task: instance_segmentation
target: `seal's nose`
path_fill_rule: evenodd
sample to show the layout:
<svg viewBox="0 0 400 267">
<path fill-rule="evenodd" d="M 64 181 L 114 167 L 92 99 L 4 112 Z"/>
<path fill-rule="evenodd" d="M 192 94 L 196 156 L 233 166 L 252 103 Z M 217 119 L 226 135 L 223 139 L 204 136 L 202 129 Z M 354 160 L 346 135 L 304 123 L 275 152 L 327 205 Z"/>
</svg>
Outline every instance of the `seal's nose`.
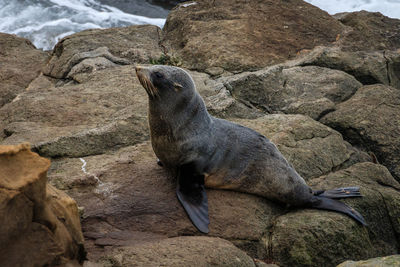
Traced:
<svg viewBox="0 0 400 267">
<path fill-rule="evenodd" d="M 140 66 L 136 66 L 135 68 L 136 72 L 138 72 L 142 69 L 141 68 Z"/>
</svg>

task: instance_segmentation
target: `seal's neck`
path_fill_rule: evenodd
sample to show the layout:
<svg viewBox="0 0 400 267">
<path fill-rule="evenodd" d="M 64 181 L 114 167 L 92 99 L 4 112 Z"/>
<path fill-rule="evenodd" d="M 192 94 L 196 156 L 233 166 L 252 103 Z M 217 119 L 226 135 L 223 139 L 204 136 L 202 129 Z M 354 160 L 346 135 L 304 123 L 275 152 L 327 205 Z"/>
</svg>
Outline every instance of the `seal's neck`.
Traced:
<svg viewBox="0 0 400 267">
<path fill-rule="evenodd" d="M 168 135 L 176 139 L 180 139 L 183 133 L 186 137 L 188 132 L 191 132 L 195 134 L 206 134 L 211 126 L 212 122 L 212 118 L 208 113 L 203 100 L 200 95 L 197 93 L 190 98 L 175 99 L 167 102 L 166 99 L 149 99 L 149 124 L 152 136 Z"/>
</svg>

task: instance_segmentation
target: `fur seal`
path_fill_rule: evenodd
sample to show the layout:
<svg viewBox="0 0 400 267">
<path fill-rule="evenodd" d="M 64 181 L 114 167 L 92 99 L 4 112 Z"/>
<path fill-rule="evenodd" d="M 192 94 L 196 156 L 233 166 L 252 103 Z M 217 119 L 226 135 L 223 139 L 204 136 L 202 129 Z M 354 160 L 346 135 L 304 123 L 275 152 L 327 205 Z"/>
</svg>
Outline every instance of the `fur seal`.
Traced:
<svg viewBox="0 0 400 267">
<path fill-rule="evenodd" d="M 141 84 L 146 90 L 149 100 L 149 111 L 148 115 L 152 147 L 156 155 L 163 166 L 177 175 L 177 196 L 191 220 L 198 230 L 204 233 L 209 233 L 208 203 L 205 187 L 220 189 L 228 189 L 253 194 L 293 206 L 329 210 L 344 213 L 363 225 L 366 225 L 364 218 L 355 210 L 334 198 L 355 197 L 361 196 L 358 187 L 351 187 L 322 191 L 313 191 L 304 180 L 287 161 L 274 144 L 261 134 L 249 128 L 221 119 L 213 117 L 208 113 L 203 100 L 196 90 L 194 81 L 186 71 L 176 67 L 159 65 L 148 67 L 136 66 L 136 74 Z"/>
</svg>

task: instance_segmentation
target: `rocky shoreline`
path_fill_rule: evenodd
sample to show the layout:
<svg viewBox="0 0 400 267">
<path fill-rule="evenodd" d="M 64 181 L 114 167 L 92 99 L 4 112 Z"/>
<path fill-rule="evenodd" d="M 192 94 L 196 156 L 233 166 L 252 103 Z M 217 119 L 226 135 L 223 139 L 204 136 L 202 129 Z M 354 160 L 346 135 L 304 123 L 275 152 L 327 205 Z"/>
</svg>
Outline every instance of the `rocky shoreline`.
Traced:
<svg viewBox="0 0 400 267">
<path fill-rule="evenodd" d="M 5 168 L 14 145 L 29 141 L 34 152 L 52 160 L 47 177 L 37 178 L 39 184 L 48 179 L 50 190 L 39 189 L 42 199 L 66 193 L 75 200 L 73 213 L 56 214 L 58 229 L 65 229 L 62 236 L 48 224 L 29 216 L 7 213 L 21 206 L 14 191 L 25 192 L 21 184 L 3 184 L 8 176 L 0 175 L 0 218 L 23 218 L 24 231 L 31 231 L 33 225 L 48 233 L 29 243 L 17 243 L 0 228 L 0 249 L 9 255 L 27 249 L 37 256 L 36 265 L 81 264 L 85 266 L 260 266 L 337 266 L 358 266 L 355 261 L 398 254 L 400 247 L 400 20 L 388 18 L 378 13 L 360 12 L 331 15 L 300 0 L 282 1 L 206 0 L 188 4 L 180 4 L 171 11 L 164 28 L 148 25 L 85 31 L 63 38 L 50 54 L 36 49 L 28 40 L 0 32 L 0 145 L 0 149 L 0 168 Z M 236 192 L 208 189 L 210 212 L 210 235 L 201 236 L 191 224 L 175 196 L 175 180 L 157 165 L 149 140 L 147 121 L 147 96 L 134 74 L 135 64 L 174 64 L 187 69 L 193 77 L 210 113 L 215 116 L 235 121 L 258 131 L 276 143 L 279 149 L 313 188 L 319 189 L 359 185 L 364 198 L 344 200 L 365 217 L 369 227 L 364 228 L 342 214 L 312 210 L 293 210 L 258 197 Z M 0 265 L 29 264 L 24 257 L 0 258 Z M 399 263 L 398 255 L 370 261 L 395 266 Z M 28 196 L 29 207 L 34 210 L 44 202 Z M 80 215 L 82 234 L 65 221 L 77 221 Z M 35 243 L 46 244 L 51 241 L 53 245 L 36 250 Z M 23 183 L 31 184 L 31 179 L 18 176 Z M 69 230 L 77 238 L 64 238 Z"/>
</svg>

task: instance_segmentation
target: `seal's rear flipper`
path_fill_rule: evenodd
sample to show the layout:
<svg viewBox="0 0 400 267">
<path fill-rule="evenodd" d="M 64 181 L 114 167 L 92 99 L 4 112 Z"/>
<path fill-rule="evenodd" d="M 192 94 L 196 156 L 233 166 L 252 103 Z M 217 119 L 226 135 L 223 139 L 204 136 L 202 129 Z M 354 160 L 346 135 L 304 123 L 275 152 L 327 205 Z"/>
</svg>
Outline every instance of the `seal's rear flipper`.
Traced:
<svg viewBox="0 0 400 267">
<path fill-rule="evenodd" d="M 362 215 L 358 212 L 352 208 L 345 204 L 339 201 L 332 199 L 319 196 L 313 196 L 312 200 L 311 207 L 317 209 L 329 210 L 338 212 L 343 213 L 349 216 L 361 224 L 365 226 L 367 226 L 367 225 Z"/>
<path fill-rule="evenodd" d="M 314 191 L 314 195 L 329 198 L 334 199 L 338 199 L 350 197 L 362 197 L 362 196 L 359 190 L 359 187 L 346 187 L 342 188 L 338 188 L 330 190 L 324 190 Z"/>
<path fill-rule="evenodd" d="M 180 167 L 178 175 L 178 183 L 176 192 L 178 199 L 184 208 L 189 217 L 194 225 L 200 232 L 204 233 L 208 233 L 209 231 L 208 227 L 209 223 L 208 208 L 208 204 L 207 197 L 204 185 L 204 175 L 199 175 L 193 172 L 192 165 L 184 165 Z"/>
</svg>

